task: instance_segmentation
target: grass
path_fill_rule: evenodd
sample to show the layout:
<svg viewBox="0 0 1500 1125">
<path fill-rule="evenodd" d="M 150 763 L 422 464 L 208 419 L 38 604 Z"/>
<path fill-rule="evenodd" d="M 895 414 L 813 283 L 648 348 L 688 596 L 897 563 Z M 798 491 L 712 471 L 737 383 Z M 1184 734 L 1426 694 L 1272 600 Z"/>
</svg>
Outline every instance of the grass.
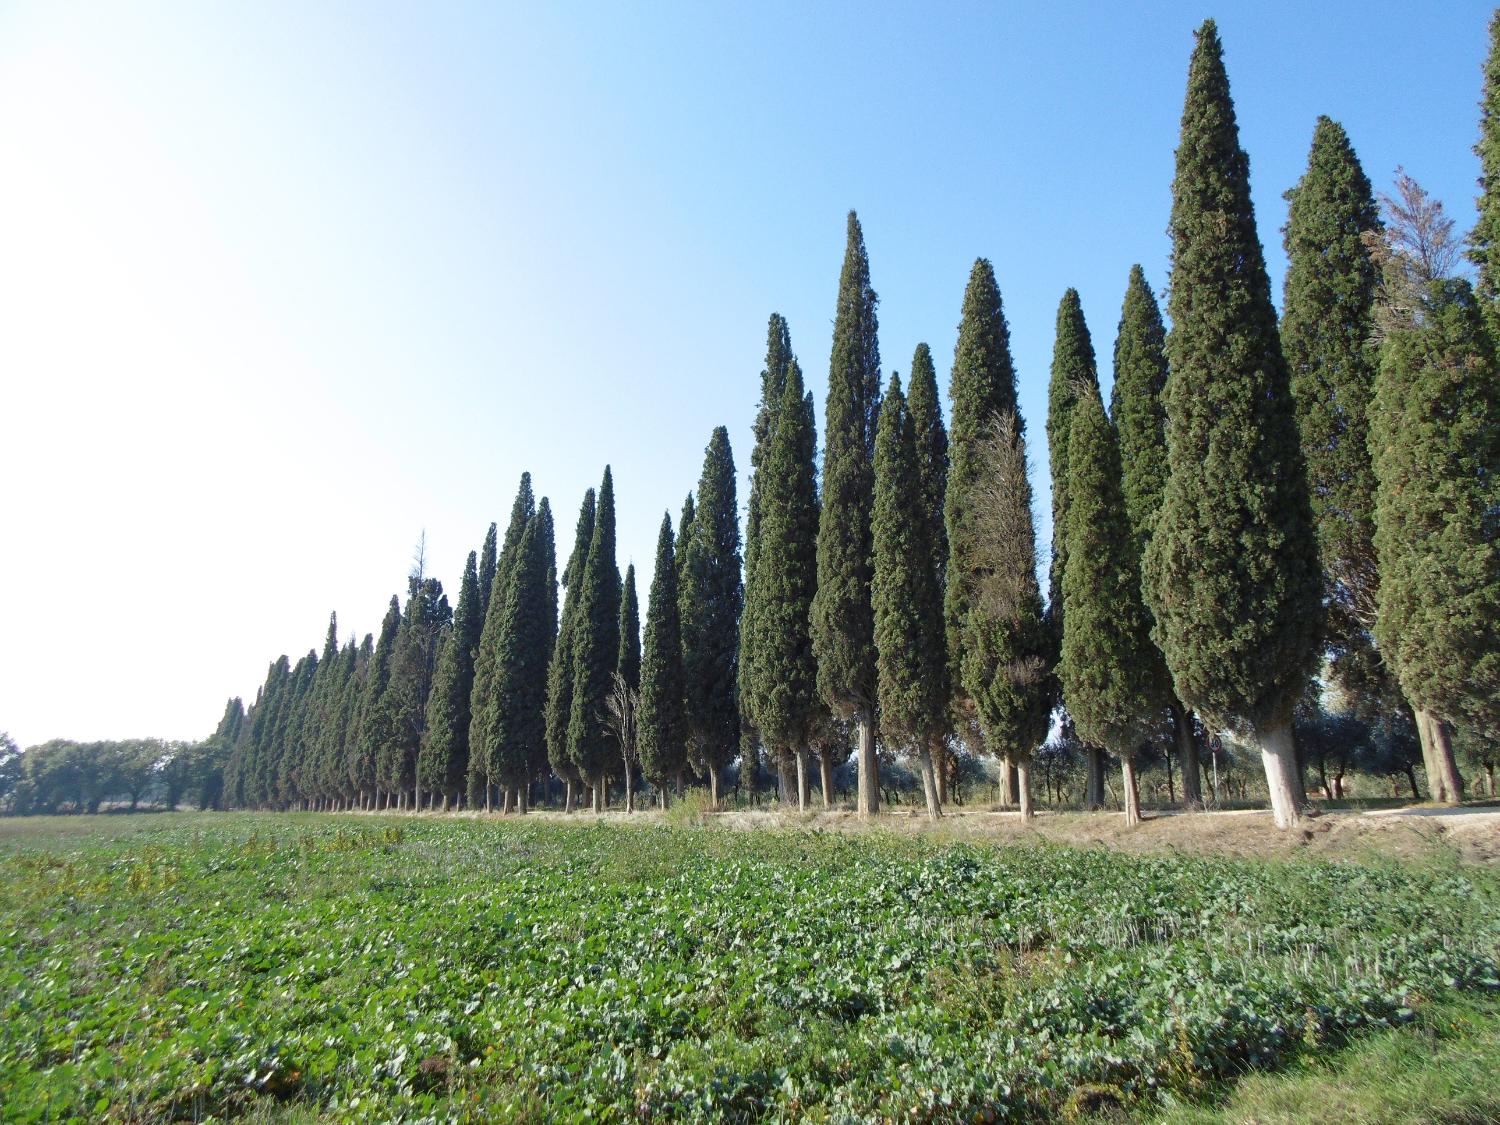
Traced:
<svg viewBox="0 0 1500 1125">
<path fill-rule="evenodd" d="M 1221 1103 L 1213 1107 L 1177 1106 L 1159 1116 L 1159 1125 L 1296 1125 L 1314 1118 L 1327 1125 L 1487 1125 L 1500 1121 L 1500 1004 L 1494 998 L 1471 997 L 1424 1006 L 1410 1023 L 1367 1036 L 1350 1047 L 1327 1056 L 1307 1058 L 1284 1072 L 1249 1075 L 1227 1090 Z"/>
<path fill-rule="evenodd" d="M 1023 1120 L 1227 1112 L 1271 1069 L 1270 1089 L 1333 1078 L 1315 1062 L 1414 1041 L 1456 1052 L 1436 1068 L 1463 1098 L 1473 1094 L 1461 1052 L 1493 1050 L 1500 968 L 1500 885 L 1491 872 L 1450 861 L 1348 863 L 1147 855 L 881 831 L 728 830 L 690 806 L 683 823 L 231 814 L 0 821 L 0 1116 L 14 1120 L 194 1118 L 243 1115 L 267 1121 L 432 1119 L 665 1120 Z"/>
</svg>

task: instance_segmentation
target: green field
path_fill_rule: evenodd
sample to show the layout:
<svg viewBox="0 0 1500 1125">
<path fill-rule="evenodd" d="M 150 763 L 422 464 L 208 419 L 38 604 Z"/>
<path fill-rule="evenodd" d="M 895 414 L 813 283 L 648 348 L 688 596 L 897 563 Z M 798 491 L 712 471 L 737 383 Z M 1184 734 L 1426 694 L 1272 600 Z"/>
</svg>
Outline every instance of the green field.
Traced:
<svg viewBox="0 0 1500 1125">
<path fill-rule="evenodd" d="M 1065 1116 L 1194 1112 L 1236 1096 L 1229 1084 L 1251 1070 L 1293 1065 L 1284 1082 L 1353 1041 L 1353 1051 L 1442 1013 L 1487 1010 L 1491 1052 L 1500 939 L 1500 890 L 1489 876 L 1453 869 L 1134 856 L 1042 846 L 1001 848 L 886 835 L 576 823 L 243 814 L 11 820 L 0 833 L 0 1095 L 7 1120 L 200 1118 L 245 1113 L 363 1119 L 1044 1120 Z"/>
</svg>

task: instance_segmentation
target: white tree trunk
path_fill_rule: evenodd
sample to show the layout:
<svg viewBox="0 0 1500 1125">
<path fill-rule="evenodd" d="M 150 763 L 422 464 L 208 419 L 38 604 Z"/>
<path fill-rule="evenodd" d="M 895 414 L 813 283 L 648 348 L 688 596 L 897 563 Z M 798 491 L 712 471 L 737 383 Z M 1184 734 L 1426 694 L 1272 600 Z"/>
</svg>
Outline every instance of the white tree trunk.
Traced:
<svg viewBox="0 0 1500 1125">
<path fill-rule="evenodd" d="M 833 767 L 830 757 L 826 752 L 820 751 L 819 755 L 820 761 L 820 773 L 823 807 L 827 809 L 832 809 L 833 791 Z"/>
<path fill-rule="evenodd" d="M 1031 787 L 1031 762 L 1029 758 L 1023 758 L 1016 761 L 1017 779 L 1016 787 L 1021 819 L 1025 821 L 1030 820 L 1034 815 Z"/>
<path fill-rule="evenodd" d="M 1121 755 L 1123 787 L 1123 801 L 1126 826 L 1136 826 L 1142 821 L 1138 786 L 1133 755 L 1127 752 Z"/>
<path fill-rule="evenodd" d="M 798 748 L 795 752 L 798 808 L 799 812 L 807 812 L 809 805 L 809 784 L 807 754 L 806 748 Z"/>
<path fill-rule="evenodd" d="M 565 779 L 565 796 L 564 813 L 572 813 L 574 810 L 574 789 L 573 782 L 569 779 Z"/>
<path fill-rule="evenodd" d="M 710 764 L 708 771 L 708 776 L 710 792 L 710 805 L 712 810 L 717 811 L 719 807 L 719 791 L 718 784 L 719 780 L 717 770 Z"/>
<path fill-rule="evenodd" d="M 861 711 L 857 717 L 858 741 L 858 789 L 857 812 L 860 817 L 872 817 L 878 813 L 879 805 L 878 762 L 875 745 L 875 730 L 873 718 L 867 711 Z"/>
<path fill-rule="evenodd" d="M 940 818 L 942 814 L 938 782 L 930 749 L 925 745 L 919 745 L 917 758 L 924 789 L 928 818 L 934 820 Z"/>
<path fill-rule="evenodd" d="M 1254 741 L 1260 751 L 1276 827 L 1284 829 L 1293 828 L 1302 820 L 1304 799 L 1292 736 L 1290 720 L 1254 732 Z"/>
<path fill-rule="evenodd" d="M 934 737 L 931 744 L 931 753 L 932 765 L 935 773 L 936 795 L 939 807 L 946 805 L 948 799 L 947 788 L 947 763 L 948 759 L 946 741 L 944 737 L 940 735 Z"/>
</svg>

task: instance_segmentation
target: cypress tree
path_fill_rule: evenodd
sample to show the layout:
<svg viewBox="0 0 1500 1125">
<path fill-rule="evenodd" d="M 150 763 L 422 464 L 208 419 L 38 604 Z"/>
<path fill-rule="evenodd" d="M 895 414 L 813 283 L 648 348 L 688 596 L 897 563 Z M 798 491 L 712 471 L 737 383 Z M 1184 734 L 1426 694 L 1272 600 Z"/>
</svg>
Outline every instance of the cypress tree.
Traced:
<svg viewBox="0 0 1500 1125">
<path fill-rule="evenodd" d="M 1476 200 L 1478 218 L 1469 238 L 1469 257 L 1478 269 L 1477 295 L 1494 335 L 1500 312 L 1500 9 L 1492 17 L 1489 27 L 1490 47 L 1484 66 L 1479 140 L 1474 149 L 1480 160 L 1481 170 L 1480 183 L 1481 193 Z"/>
<path fill-rule="evenodd" d="M 619 645 L 616 661 L 616 668 L 631 691 L 639 691 L 642 658 L 639 607 L 634 564 L 628 564 L 623 584 L 620 608 Z"/>
<path fill-rule="evenodd" d="M 811 626 L 819 690 L 826 704 L 840 715 L 855 720 L 859 745 L 859 814 L 868 817 L 878 810 L 879 792 L 875 738 L 876 683 L 873 609 L 871 605 L 871 521 L 873 502 L 873 441 L 879 406 L 879 367 L 877 297 L 870 284 L 868 260 L 858 219 L 852 210 L 848 216 L 846 250 L 840 280 L 826 405 L 822 503 L 817 544 L 817 587 L 812 606 Z"/>
<path fill-rule="evenodd" d="M 879 706 L 883 736 L 918 760 L 930 818 L 941 815 L 929 743 L 944 728 L 948 699 L 941 596 L 931 540 L 931 512 L 919 465 L 915 428 L 898 376 L 893 373 L 885 395 L 877 431 L 872 529 L 873 549 L 872 597 Z"/>
<path fill-rule="evenodd" d="M 316 787 L 335 808 L 340 808 L 349 795 L 348 776 L 344 754 L 351 717 L 357 705 L 359 649 L 351 638 L 340 652 L 328 689 L 329 701 L 328 713 L 319 736 L 317 751 Z"/>
<path fill-rule="evenodd" d="M 663 514 L 647 611 L 641 669 L 640 708 L 638 720 L 638 747 L 643 773 L 661 793 L 664 806 L 666 785 L 679 778 L 686 765 L 685 726 L 683 713 L 684 685 L 682 647 L 678 612 L 677 569 L 670 516 Z"/>
<path fill-rule="evenodd" d="M 1077 290 L 1068 289 L 1061 300 L 1056 318 L 1054 351 L 1049 384 L 1047 431 L 1051 488 L 1052 544 L 1049 568 L 1048 615 L 1058 643 L 1064 632 L 1062 582 L 1067 556 L 1069 442 L 1072 412 L 1080 394 L 1097 392 L 1097 362 Z M 1084 745 L 1088 771 L 1085 804 L 1093 808 L 1103 802 L 1103 756 L 1098 745 Z M 1065 728 L 1071 728 L 1072 721 L 1065 709 L 1062 718 Z"/>
<path fill-rule="evenodd" d="M 753 624 L 757 608 L 754 602 L 754 576 L 760 541 L 763 478 L 789 368 L 797 363 L 792 353 L 787 323 L 781 315 L 773 312 L 768 323 L 766 363 L 761 373 L 761 397 L 753 427 L 754 443 L 751 454 L 752 477 L 747 509 L 744 545 L 744 573 L 745 603 L 741 619 L 737 690 L 741 708 L 741 727 L 742 783 L 753 796 L 758 771 L 757 724 L 750 709 L 753 703 L 753 690 L 750 682 L 754 659 L 753 638 L 758 634 Z"/>
<path fill-rule="evenodd" d="M 960 672 L 974 701 L 974 714 L 986 745 L 1015 770 L 1021 816 L 1031 817 L 1030 764 L 1035 750 L 1045 739 L 1056 694 L 1054 671 L 1056 638 L 1044 610 L 1036 572 L 1037 552 L 1023 425 L 1017 413 L 1006 413 L 994 418 L 974 450 L 979 482 L 969 515 L 967 557 L 974 569 L 963 632 L 965 645 Z"/>
<path fill-rule="evenodd" d="M 596 495 L 592 487 L 585 494 L 576 526 L 574 545 L 561 579 L 565 594 L 549 670 L 546 729 L 548 760 L 554 773 L 564 781 L 566 787 L 565 812 L 573 811 L 574 785 L 580 780 L 568 751 L 568 732 L 572 709 L 574 636 L 583 576 L 594 531 L 596 512 Z"/>
<path fill-rule="evenodd" d="M 457 800 L 464 787 L 468 769 L 475 653 L 479 646 L 482 628 L 480 583 L 474 551 L 467 558 L 453 624 L 441 648 L 428 705 L 427 725 L 418 762 L 418 778 L 425 791 L 442 794 L 444 809 Z"/>
<path fill-rule="evenodd" d="M 481 620 L 487 612 L 498 562 L 498 550 L 497 525 L 492 522 L 489 527 L 483 543 L 477 571 L 479 584 Z"/>
<path fill-rule="evenodd" d="M 1059 669 L 1064 695 L 1081 738 L 1103 746 L 1119 757 L 1123 766 L 1126 822 L 1133 825 L 1141 819 L 1134 756 L 1157 724 L 1157 715 L 1164 703 L 1163 667 L 1150 637 L 1151 621 L 1142 601 L 1138 547 L 1125 507 L 1119 449 L 1095 388 L 1082 388 L 1071 414 L 1067 475 L 1068 521 L 1066 526 L 1067 560 L 1061 588 L 1064 628 Z"/>
<path fill-rule="evenodd" d="M 1500 483 L 1500 367 L 1484 327 L 1482 309 L 1466 281 L 1433 281 L 1412 324 L 1391 331 L 1379 371 L 1370 437 L 1377 482 L 1375 541 L 1380 567 L 1376 637 L 1383 655 L 1415 710 L 1434 799 L 1455 802 L 1462 800 L 1462 782 L 1454 761 L 1450 726 L 1463 723 L 1488 734 L 1500 728 Z"/>
<path fill-rule="evenodd" d="M 1069 440 L 1072 412 L 1081 394 L 1098 393 L 1096 357 L 1077 291 L 1070 288 L 1065 292 L 1057 311 L 1054 350 L 1048 393 L 1047 435 L 1052 501 L 1052 549 L 1049 570 L 1048 610 L 1058 637 L 1062 636 L 1063 620 L 1062 578 L 1067 562 Z"/>
<path fill-rule="evenodd" d="M 1286 366 L 1250 198 L 1247 156 L 1241 151 L 1219 37 L 1211 19 L 1200 29 L 1189 72 L 1170 223 L 1173 245 L 1166 401 L 1171 475 L 1146 558 L 1147 594 L 1155 619 L 1154 632 L 1181 700 L 1261 753 L 1277 826 L 1289 827 L 1299 820 L 1303 795 L 1291 735 L 1291 711 L 1309 676 L 1320 615 L 1317 549 Z"/>
<path fill-rule="evenodd" d="M 1374 547 L 1374 477 L 1368 447 L 1368 413 L 1376 369 L 1373 311 L 1378 272 L 1364 237 L 1381 225 L 1370 185 L 1342 127 L 1325 116 L 1317 120 L 1306 174 L 1286 196 L 1291 205 L 1284 240 L 1289 262 L 1285 283 L 1281 338 L 1288 365 L 1324 577 L 1330 639 L 1336 651 L 1346 649 L 1374 623 L 1376 587 Z"/>
<path fill-rule="evenodd" d="M 392 724 L 389 710 L 380 705 L 390 679 L 390 666 L 401 625 L 401 618 L 398 597 L 392 595 L 364 680 L 356 725 L 353 752 L 349 755 L 350 785 L 364 807 L 373 807 L 378 797 L 377 764 L 379 749 L 389 739 Z"/>
<path fill-rule="evenodd" d="M 685 498 L 678 525 L 676 559 L 678 570 L 678 579 L 679 595 L 683 586 L 686 561 L 685 545 L 691 539 L 693 526 L 696 518 L 696 507 L 694 494 L 690 491 Z"/>
<path fill-rule="evenodd" d="M 616 533 L 612 473 L 607 465 L 599 491 L 592 536 L 582 577 L 573 636 L 573 683 L 568 728 L 568 755 L 577 773 L 594 787 L 594 811 L 603 812 L 611 769 L 619 759 L 615 740 L 608 727 L 606 705 L 619 648 L 619 624 L 621 584 L 615 556 Z"/>
<path fill-rule="evenodd" d="M 991 480 L 985 466 L 987 439 L 1000 419 L 1011 418 L 1020 438 L 1021 426 L 1017 410 L 1016 377 L 1010 349 L 1009 332 L 992 266 L 986 259 L 976 259 L 966 287 L 949 388 L 950 403 L 949 468 L 943 508 L 949 555 L 944 589 L 945 623 L 951 683 L 962 728 L 976 729 L 978 691 L 988 679 L 974 636 L 968 635 L 969 611 L 976 589 L 986 572 L 985 547 L 976 532 L 984 514 L 982 501 Z M 1004 746 L 991 746 L 995 753 L 1004 755 Z M 967 668 L 980 677 L 971 683 Z M 1005 778 L 1009 782 L 1010 764 L 1007 760 Z"/>
<path fill-rule="evenodd" d="M 717 808 L 719 773 L 732 757 L 739 742 L 737 690 L 740 616 L 744 600 L 734 462 L 726 428 L 716 427 L 706 450 L 690 537 L 683 544 L 679 610 L 683 649 L 685 712 L 691 752 L 708 775 L 711 801 Z"/>
<path fill-rule="evenodd" d="M 546 556 L 545 530 L 538 515 L 532 515 L 518 543 L 508 571 L 493 674 L 493 690 L 487 705 L 491 710 L 484 725 L 487 740 L 482 749 L 488 760 L 489 772 L 507 791 L 506 807 L 525 808 L 523 789 L 528 785 L 535 765 L 545 752 L 548 675 L 549 600 L 547 596 L 548 560 Z"/>
<path fill-rule="evenodd" d="M 793 361 L 783 384 L 778 423 L 761 470 L 761 559 L 746 591 L 746 604 L 760 607 L 754 615 L 747 614 L 741 625 L 748 635 L 742 648 L 755 653 L 755 665 L 748 675 L 742 670 L 743 689 L 750 695 L 749 709 L 778 754 L 790 747 L 798 761 L 799 806 L 805 807 L 807 796 L 807 755 L 814 722 L 821 708 L 817 690 L 817 670 L 810 633 L 811 607 L 816 586 L 818 511 L 816 491 L 816 439 L 809 404 L 804 398 L 801 370 Z"/>
<path fill-rule="evenodd" d="M 475 656 L 470 708 L 470 745 L 495 746 L 495 734 L 484 726 L 494 717 L 494 662 L 502 643 L 502 622 L 505 616 L 504 596 L 509 586 L 510 571 L 514 569 L 521 537 L 536 511 L 529 471 L 522 473 L 504 540 L 494 564 L 492 593 L 487 603 Z M 492 787 L 496 781 L 489 772 L 493 756 L 488 752 L 471 756 L 468 772 L 469 801 L 472 806 L 483 800 L 488 810 Z"/>
<path fill-rule="evenodd" d="M 942 415 L 934 364 L 927 343 L 919 343 L 914 352 L 907 401 L 913 422 L 919 478 L 928 525 L 928 536 L 941 604 L 946 583 L 948 560 L 948 548 L 944 514 L 948 467 L 948 436 Z M 948 736 L 952 728 L 951 717 L 931 739 L 930 752 L 933 758 L 939 807 L 946 801 L 946 779 L 948 771 Z M 953 690 L 949 677 L 949 665 L 945 663 L 944 676 L 945 690 L 950 698 Z M 947 662 L 946 632 L 943 643 Z"/>
<path fill-rule="evenodd" d="M 547 689 L 550 697 L 550 674 L 559 628 L 558 582 L 555 524 L 548 498 L 544 497 L 538 502 L 537 517 L 546 571 L 542 594 L 546 627 L 543 643 L 548 672 Z M 548 770 L 548 749 L 545 740 L 531 765 L 528 777 L 533 780 L 546 775 Z M 529 808 L 530 785 L 528 781 L 526 801 Z"/>
<path fill-rule="evenodd" d="M 1168 474 L 1164 396 L 1168 371 L 1165 349 L 1165 330 L 1158 305 L 1138 264 L 1131 268 L 1114 350 L 1114 377 L 1110 413 L 1116 433 L 1122 469 L 1121 491 L 1138 558 L 1143 556 L 1164 496 Z M 1155 675 L 1167 694 L 1182 781 L 1183 804 L 1194 806 L 1202 804 L 1202 787 L 1196 726 L 1192 712 L 1172 693 L 1163 657 L 1154 644 L 1147 656 L 1159 665 Z M 1102 786 L 1096 797 L 1102 802 Z"/>
<path fill-rule="evenodd" d="M 428 698 L 436 667 L 438 640 L 451 621 L 451 611 L 438 579 L 423 577 L 419 569 L 410 577 L 408 602 L 399 641 L 392 657 L 390 681 L 384 703 L 392 711 L 392 729 L 376 768 L 382 784 L 398 795 L 398 807 L 420 808 L 422 802 L 416 771 L 417 759 L 425 726 Z"/>
</svg>

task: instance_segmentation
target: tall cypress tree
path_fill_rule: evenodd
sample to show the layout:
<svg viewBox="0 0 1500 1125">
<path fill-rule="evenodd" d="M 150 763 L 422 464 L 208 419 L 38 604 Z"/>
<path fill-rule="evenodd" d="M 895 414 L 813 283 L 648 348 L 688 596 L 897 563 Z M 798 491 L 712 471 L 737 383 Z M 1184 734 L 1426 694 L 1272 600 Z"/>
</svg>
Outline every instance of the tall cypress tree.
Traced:
<svg viewBox="0 0 1500 1125">
<path fill-rule="evenodd" d="M 1450 725 L 1468 725 L 1490 737 L 1500 726 L 1500 448 L 1500 367 L 1484 325 L 1482 309 L 1466 281 L 1432 281 L 1413 323 L 1390 333 L 1379 372 L 1370 436 L 1377 481 L 1375 542 L 1380 565 L 1376 635 L 1381 651 L 1415 710 L 1434 798 L 1452 802 L 1462 800 L 1462 782 L 1454 762 Z"/>
<path fill-rule="evenodd" d="M 1072 411 L 1082 393 L 1099 393 L 1096 357 L 1077 291 L 1070 288 L 1065 292 L 1057 311 L 1054 350 L 1049 384 L 1047 430 L 1052 504 L 1052 548 L 1049 572 L 1048 610 L 1060 638 L 1063 625 L 1062 577 L 1067 563 L 1069 443 Z"/>
<path fill-rule="evenodd" d="M 793 361 L 783 385 L 778 423 L 761 469 L 761 559 L 746 591 L 746 607 L 754 603 L 759 609 L 741 621 L 747 635 L 741 650 L 755 652 L 755 665 L 747 675 L 742 668 L 742 687 L 750 696 L 749 708 L 769 743 L 779 752 L 791 748 L 798 761 L 799 803 L 806 805 L 806 765 L 813 723 L 821 709 L 810 630 L 811 607 L 816 586 L 816 541 L 818 526 L 815 459 L 816 442 L 811 413 L 806 407 L 800 368 Z"/>
<path fill-rule="evenodd" d="M 744 573 L 745 603 L 741 618 L 737 689 L 741 708 L 741 728 L 742 782 L 753 795 L 758 771 L 757 724 L 751 709 L 753 705 L 752 670 L 756 654 L 753 646 L 757 631 L 753 624 L 757 609 L 754 599 L 754 576 L 761 535 L 763 479 L 789 368 L 795 365 L 787 323 L 781 314 L 772 312 L 768 325 L 766 362 L 761 374 L 761 397 L 753 428 L 754 444 L 751 454 L 752 477 L 746 519 L 744 545 Z"/>
<path fill-rule="evenodd" d="M 489 527 L 483 543 L 477 571 L 479 583 L 481 619 L 487 612 L 498 562 L 498 549 L 497 526 L 493 521 Z"/>
<path fill-rule="evenodd" d="M 1469 237 L 1470 245 L 1469 256 L 1478 269 L 1477 296 L 1489 322 L 1492 334 L 1497 333 L 1497 323 L 1500 319 L 1500 9 L 1492 17 L 1489 27 L 1490 47 L 1485 63 L 1481 103 L 1480 136 L 1474 150 L 1481 163 L 1480 194 L 1476 201 L 1479 217 Z"/>
<path fill-rule="evenodd" d="M 417 758 L 425 725 L 428 697 L 436 666 L 438 640 L 451 619 L 451 612 L 438 579 L 423 577 L 419 570 L 409 578 L 409 595 L 400 635 L 391 659 L 390 680 L 381 704 L 390 711 L 390 732 L 377 757 L 377 777 L 382 786 L 397 795 L 399 807 L 420 807 L 421 798 L 416 775 Z"/>
<path fill-rule="evenodd" d="M 878 696 L 883 736 L 917 760 L 922 775 L 929 817 L 939 817 L 940 808 L 930 748 L 931 739 L 944 729 L 948 702 L 941 594 L 931 540 L 931 512 L 920 469 L 915 428 L 898 376 L 893 373 L 884 397 L 877 434 L 872 528 L 873 550 L 872 604 L 874 609 Z"/>
<path fill-rule="evenodd" d="M 876 698 L 874 623 L 871 601 L 871 521 L 873 502 L 873 442 L 879 406 L 879 367 L 877 297 L 870 284 L 868 259 L 858 219 L 852 210 L 848 215 L 846 249 L 840 280 L 826 405 L 822 503 L 817 548 L 817 587 L 812 608 L 811 626 L 820 692 L 827 706 L 856 723 L 859 746 L 859 814 L 871 816 L 879 809 L 878 765 L 875 748 Z"/>
<path fill-rule="evenodd" d="M 684 542 L 679 607 L 684 656 L 685 704 L 690 749 L 709 778 L 711 802 L 717 807 L 719 773 L 731 759 L 738 744 L 737 662 L 739 647 L 739 622 L 744 600 L 734 461 L 726 428 L 716 427 L 706 450 L 690 537 Z"/>
<path fill-rule="evenodd" d="M 1291 736 L 1291 712 L 1308 679 L 1320 617 L 1320 578 L 1315 537 L 1287 371 L 1250 198 L 1248 160 L 1240 146 L 1220 41 L 1211 19 L 1200 29 L 1189 72 L 1169 227 L 1173 241 L 1167 395 L 1170 473 L 1163 505 L 1146 555 L 1147 590 L 1155 631 L 1180 699 L 1260 752 L 1277 825 L 1288 828 L 1300 819 L 1303 793 Z"/>
<path fill-rule="evenodd" d="M 1054 352 L 1049 383 L 1047 431 L 1051 488 L 1052 529 L 1048 595 L 1048 615 L 1059 644 L 1065 627 L 1061 585 L 1067 558 L 1069 442 L 1072 411 L 1081 394 L 1099 393 L 1096 357 L 1077 291 L 1069 288 L 1061 299 L 1056 318 Z M 1103 755 L 1097 745 L 1084 744 L 1088 770 L 1085 803 L 1092 808 L 1103 802 Z M 1062 720 L 1066 728 L 1073 725 L 1065 709 Z"/>
<path fill-rule="evenodd" d="M 686 733 L 683 712 L 684 686 L 681 638 L 678 611 L 677 569 L 670 516 L 663 514 L 647 611 L 641 671 L 640 708 L 638 719 L 638 748 L 644 774 L 661 792 L 664 805 L 666 786 L 679 778 L 686 766 Z"/>
<path fill-rule="evenodd" d="M 1096 389 L 1081 391 L 1072 411 L 1069 436 L 1067 552 L 1061 590 L 1064 628 L 1058 674 L 1078 733 L 1087 741 L 1104 746 L 1120 758 L 1124 773 L 1124 798 L 1127 824 L 1136 824 L 1141 819 L 1134 757 L 1153 729 L 1165 700 L 1164 670 L 1150 635 L 1151 621 L 1142 601 L 1138 547 L 1124 504 L 1119 448 Z"/>
<path fill-rule="evenodd" d="M 521 537 L 535 514 L 536 509 L 529 471 L 522 473 L 502 546 L 494 562 L 492 592 L 487 602 L 475 656 L 470 708 L 470 744 L 492 748 L 495 744 L 495 733 L 485 728 L 496 713 L 494 702 L 494 673 L 496 656 L 503 644 L 502 625 L 506 611 L 504 598 L 509 586 L 510 573 L 514 568 Z M 491 774 L 492 753 L 471 754 L 468 772 L 469 803 L 475 806 L 482 800 L 488 809 L 491 788 L 498 782 Z M 491 545 L 487 537 L 486 550 Z"/>
<path fill-rule="evenodd" d="M 444 809 L 457 800 L 463 790 L 468 769 L 474 663 L 482 630 L 480 584 L 474 551 L 467 558 L 452 627 L 441 649 L 428 704 L 427 725 L 418 762 L 418 777 L 424 791 L 442 795 Z"/>
<path fill-rule="evenodd" d="M 572 812 L 575 784 L 580 780 L 570 757 L 568 746 L 568 732 L 572 709 L 574 636 L 583 576 L 594 531 L 596 512 L 596 494 L 592 487 L 585 492 L 575 530 L 574 545 L 561 579 L 565 594 L 549 668 L 546 729 L 548 760 L 553 771 L 566 785 L 565 811 Z"/>
<path fill-rule="evenodd" d="M 611 471 L 607 465 L 599 491 L 592 536 L 582 577 L 573 636 L 573 684 L 568 729 L 568 756 L 579 775 L 594 787 L 594 811 L 603 812 L 610 772 L 620 760 L 615 740 L 608 727 L 606 705 L 619 648 L 619 622 L 621 582 L 617 566 L 614 494 Z"/>
<path fill-rule="evenodd" d="M 918 469 L 928 522 L 928 534 L 941 602 L 945 595 L 948 561 L 948 545 L 944 514 L 948 467 L 948 437 L 942 414 L 934 364 L 927 343 L 918 343 L 914 353 L 907 398 L 915 433 Z M 946 780 L 949 769 L 948 740 L 952 727 L 951 715 L 931 740 L 930 752 L 933 757 L 939 806 L 946 801 Z M 944 643 L 945 659 L 950 661 L 944 672 L 947 693 L 951 699 L 953 688 L 950 677 L 951 661 L 946 652 L 947 639 L 945 630 Z"/>
<path fill-rule="evenodd" d="M 1168 371 L 1165 349 L 1165 330 L 1158 305 L 1138 264 L 1130 272 L 1114 349 L 1114 377 L 1110 414 L 1116 432 L 1122 469 L 1121 491 L 1138 558 L 1143 556 L 1164 496 L 1168 474 L 1164 396 Z M 1159 665 L 1155 675 L 1167 693 L 1181 775 L 1183 802 L 1191 807 L 1203 802 L 1198 740 L 1193 713 L 1172 692 L 1163 656 L 1154 645 L 1146 657 Z"/>
<path fill-rule="evenodd" d="M 694 495 L 691 491 L 686 495 L 680 514 L 676 540 L 677 544 L 676 557 L 679 592 L 682 588 L 684 570 L 686 562 L 685 545 L 691 538 L 693 525 L 696 518 L 696 504 Z"/>
<path fill-rule="evenodd" d="M 1018 425 L 1016 378 L 1001 297 L 990 261 L 976 259 L 966 286 L 949 387 L 950 406 L 949 468 L 943 509 L 949 551 L 944 598 L 950 677 L 957 707 L 967 728 L 976 717 L 976 687 L 963 672 L 964 668 L 982 668 L 982 662 L 974 659 L 975 642 L 967 630 L 971 601 L 985 570 L 977 529 L 980 519 L 982 497 L 988 481 L 983 453 L 986 434 L 999 418 L 1012 417 Z M 1004 748 L 990 747 L 999 754 Z"/>
<path fill-rule="evenodd" d="M 392 715 L 381 703 L 390 679 L 390 668 L 401 625 L 399 601 L 394 594 L 391 599 L 364 679 L 356 726 L 353 751 L 349 756 L 350 784 L 362 807 L 373 807 L 378 797 L 377 764 L 380 747 L 391 737 Z"/>
<path fill-rule="evenodd" d="M 1288 365 L 1325 582 L 1330 640 L 1336 651 L 1347 650 L 1374 622 L 1377 578 L 1374 545 L 1374 476 L 1368 448 L 1368 413 L 1376 369 L 1373 310 L 1378 271 L 1363 237 L 1380 226 L 1371 186 L 1341 126 L 1325 116 L 1317 119 L 1306 174 L 1286 196 L 1291 205 L 1284 239 L 1288 260 L 1280 335 Z"/>
<path fill-rule="evenodd" d="M 620 607 L 619 646 L 616 661 L 616 669 L 623 678 L 628 688 L 633 692 L 639 690 L 642 658 L 639 607 L 634 564 L 629 564 L 624 578 Z"/>
<path fill-rule="evenodd" d="M 515 796 L 513 807 L 509 791 L 506 806 L 525 809 L 525 794 L 535 763 L 544 755 L 548 669 L 547 642 L 550 632 L 545 531 L 539 516 L 534 514 L 527 524 L 508 569 L 498 647 L 494 658 L 493 691 L 487 705 L 491 710 L 484 725 L 487 743 L 476 751 L 487 755 L 490 775 Z"/>
</svg>

